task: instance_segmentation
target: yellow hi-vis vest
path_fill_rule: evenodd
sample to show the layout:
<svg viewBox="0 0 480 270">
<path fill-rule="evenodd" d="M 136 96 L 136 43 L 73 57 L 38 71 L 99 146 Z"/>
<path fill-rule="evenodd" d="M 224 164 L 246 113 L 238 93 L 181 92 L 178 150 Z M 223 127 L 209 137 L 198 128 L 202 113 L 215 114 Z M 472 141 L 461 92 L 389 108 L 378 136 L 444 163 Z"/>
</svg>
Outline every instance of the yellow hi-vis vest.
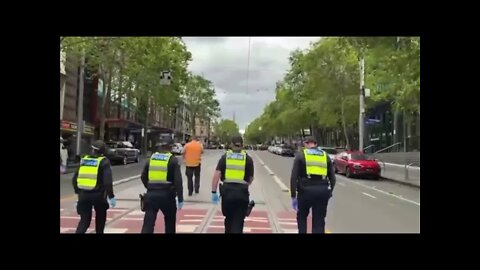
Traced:
<svg viewBox="0 0 480 270">
<path fill-rule="evenodd" d="M 327 176 L 327 155 L 325 152 L 318 149 L 304 149 L 305 160 L 306 164 L 306 174 L 309 175 L 314 175 Z"/>
<path fill-rule="evenodd" d="M 224 183 L 234 183 L 249 184 L 244 179 L 245 174 L 246 160 L 246 152 L 242 150 L 240 153 L 236 153 L 231 150 L 226 152 L 226 163 L 225 178 Z"/>
<path fill-rule="evenodd" d="M 172 155 L 171 153 L 159 153 L 157 152 L 152 155 L 149 163 L 148 182 L 151 184 L 165 184 L 169 183 L 167 180 L 168 163 Z"/>
<path fill-rule="evenodd" d="M 81 159 L 81 161 L 77 181 L 77 185 L 79 189 L 86 190 L 92 190 L 96 187 L 99 167 L 101 162 L 105 157 L 91 158 L 88 155 Z"/>
</svg>

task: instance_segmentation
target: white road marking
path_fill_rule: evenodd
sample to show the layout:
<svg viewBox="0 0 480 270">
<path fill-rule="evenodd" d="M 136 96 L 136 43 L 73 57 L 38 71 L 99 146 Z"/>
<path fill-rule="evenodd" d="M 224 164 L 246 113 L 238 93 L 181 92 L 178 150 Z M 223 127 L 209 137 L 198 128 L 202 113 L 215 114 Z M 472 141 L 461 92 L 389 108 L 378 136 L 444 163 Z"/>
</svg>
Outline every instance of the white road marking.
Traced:
<svg viewBox="0 0 480 270">
<path fill-rule="evenodd" d="M 253 154 L 262 164 L 269 174 L 273 177 L 274 181 L 278 184 L 281 190 L 285 192 L 289 192 L 290 191 L 288 187 L 284 184 L 278 176 L 276 176 L 274 172 L 266 165 L 264 163 L 258 156 L 259 155 Z"/>
<path fill-rule="evenodd" d="M 124 228 L 105 228 L 104 233 L 125 233 L 129 230 L 128 229 Z"/>
<path fill-rule="evenodd" d="M 129 209 L 108 209 L 107 212 L 124 212 L 128 210 Z M 94 210 L 93 211 L 94 213 Z"/>
<path fill-rule="evenodd" d="M 145 215 L 143 214 L 145 213 L 140 210 L 134 210 L 134 211 L 129 213 L 127 216 L 134 215 Z"/>
<path fill-rule="evenodd" d="M 176 232 L 179 233 L 193 233 L 196 229 L 199 226 L 197 225 L 176 225 Z"/>
<path fill-rule="evenodd" d="M 294 234 L 298 233 L 298 229 L 285 229 L 284 228 L 283 233 L 296 233 Z"/>
<path fill-rule="evenodd" d="M 76 228 L 60 228 L 60 233 L 64 233 L 69 230 L 76 230 Z"/>
<path fill-rule="evenodd" d="M 290 191 L 288 187 L 280 180 L 280 178 L 275 175 L 273 175 L 273 177 L 274 181 L 278 184 L 281 190 L 285 192 L 289 192 Z"/>
<path fill-rule="evenodd" d="M 296 221 L 296 218 L 278 218 L 278 220 L 285 221 Z"/>
<path fill-rule="evenodd" d="M 224 228 L 224 226 L 215 225 L 212 225 L 208 226 L 208 228 Z"/>
<path fill-rule="evenodd" d="M 204 220 L 202 219 L 183 219 L 178 222 L 200 222 Z"/>
<path fill-rule="evenodd" d="M 376 199 L 376 197 L 367 193 L 363 192 L 361 193 L 369 197 Z"/>
<path fill-rule="evenodd" d="M 205 217 L 205 215 L 191 214 L 186 214 L 183 216 L 188 217 Z"/>
<path fill-rule="evenodd" d="M 142 221 L 145 219 L 143 218 L 137 218 L 127 217 L 123 217 L 119 220 L 134 221 Z"/>
<path fill-rule="evenodd" d="M 268 218 L 266 217 L 246 217 L 245 220 L 268 220 Z"/>
<path fill-rule="evenodd" d="M 266 220 L 262 220 L 254 219 L 247 219 L 249 218 L 245 219 L 245 221 L 258 222 L 264 223 L 268 223 L 270 221 Z"/>
<path fill-rule="evenodd" d="M 359 185 L 365 187 L 369 189 L 371 189 L 389 196 L 391 196 L 401 200 L 409 202 L 416 205 L 420 206 L 420 203 L 416 202 L 412 200 L 406 199 L 400 196 L 393 194 L 391 194 L 385 191 L 378 189 L 374 187 L 373 188 L 367 185 L 360 183 L 348 179 L 344 179 L 347 181 L 351 182 L 351 183 Z"/>
<path fill-rule="evenodd" d="M 253 227 L 244 227 L 243 230 L 244 233 L 248 233 L 252 232 L 252 229 L 261 230 L 266 230 L 271 231 L 272 229 L 273 228 Z"/>
<path fill-rule="evenodd" d="M 134 176 L 118 180 L 113 182 L 113 186 L 126 182 L 127 182 L 134 179 L 140 178 L 141 175 L 138 175 Z"/>
<path fill-rule="evenodd" d="M 345 183 L 339 182 L 335 183 L 342 186 L 346 186 Z"/>
<path fill-rule="evenodd" d="M 289 222 L 279 221 L 278 223 L 282 225 L 297 225 L 297 222 Z"/>
<path fill-rule="evenodd" d="M 270 175 L 274 175 L 274 172 L 266 165 L 264 165 L 264 167 Z"/>
</svg>

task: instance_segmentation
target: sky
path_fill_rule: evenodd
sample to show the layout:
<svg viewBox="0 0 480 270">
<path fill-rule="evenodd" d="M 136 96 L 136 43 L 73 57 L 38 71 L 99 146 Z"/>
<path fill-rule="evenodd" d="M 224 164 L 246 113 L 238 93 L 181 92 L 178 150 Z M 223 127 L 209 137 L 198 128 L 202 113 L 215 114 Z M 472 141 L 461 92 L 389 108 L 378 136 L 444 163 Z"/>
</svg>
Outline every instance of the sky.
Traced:
<svg viewBox="0 0 480 270">
<path fill-rule="evenodd" d="M 262 114 L 264 106 L 275 99 L 275 88 L 276 82 L 281 80 L 289 68 L 288 58 L 291 52 L 297 48 L 307 49 L 311 42 L 317 41 L 321 37 L 250 37 L 250 59 L 249 56 L 249 37 L 182 37 L 188 49 L 192 54 L 193 59 L 190 63 L 189 68 L 194 74 L 201 75 L 212 82 L 216 91 L 216 95 L 221 107 L 221 117 L 231 119 L 235 116 L 235 121 L 242 132 L 249 123 Z"/>
</svg>

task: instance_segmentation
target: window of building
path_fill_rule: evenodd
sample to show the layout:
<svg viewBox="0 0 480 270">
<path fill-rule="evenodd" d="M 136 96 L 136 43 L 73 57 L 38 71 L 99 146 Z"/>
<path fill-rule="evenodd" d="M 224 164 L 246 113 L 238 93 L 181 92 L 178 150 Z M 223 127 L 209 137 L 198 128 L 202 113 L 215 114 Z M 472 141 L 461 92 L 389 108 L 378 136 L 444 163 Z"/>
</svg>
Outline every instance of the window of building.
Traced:
<svg viewBox="0 0 480 270">
<path fill-rule="evenodd" d="M 202 136 L 204 132 L 202 129 L 200 133 Z"/>
</svg>

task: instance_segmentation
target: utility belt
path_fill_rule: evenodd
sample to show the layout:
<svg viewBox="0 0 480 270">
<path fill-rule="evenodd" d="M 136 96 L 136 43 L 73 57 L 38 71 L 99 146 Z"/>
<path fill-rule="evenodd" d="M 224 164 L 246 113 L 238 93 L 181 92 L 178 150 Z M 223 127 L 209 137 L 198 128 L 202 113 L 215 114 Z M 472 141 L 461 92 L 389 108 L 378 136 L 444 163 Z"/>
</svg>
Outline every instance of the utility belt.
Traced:
<svg viewBox="0 0 480 270">
<path fill-rule="evenodd" d="M 300 181 L 299 181 L 302 186 L 310 186 L 325 185 L 329 186 L 330 184 L 330 182 L 328 178 L 326 177 L 315 175 L 314 176 L 306 177 L 302 177 Z"/>
<path fill-rule="evenodd" d="M 234 188 L 240 190 L 244 189 L 247 190 L 248 190 L 248 185 L 240 183 L 230 182 L 224 182 L 222 181 L 219 186 L 220 197 L 224 192 L 225 188 Z"/>
<path fill-rule="evenodd" d="M 91 195 L 95 194 L 102 195 L 106 196 L 106 191 L 103 189 L 96 188 L 96 189 L 91 190 L 87 190 L 79 189 L 79 191 L 77 192 L 84 194 L 93 194 Z"/>
<path fill-rule="evenodd" d="M 147 191 L 171 191 L 175 190 L 175 189 L 174 185 L 170 183 L 166 184 L 151 184 L 151 183 L 147 185 Z"/>
</svg>

